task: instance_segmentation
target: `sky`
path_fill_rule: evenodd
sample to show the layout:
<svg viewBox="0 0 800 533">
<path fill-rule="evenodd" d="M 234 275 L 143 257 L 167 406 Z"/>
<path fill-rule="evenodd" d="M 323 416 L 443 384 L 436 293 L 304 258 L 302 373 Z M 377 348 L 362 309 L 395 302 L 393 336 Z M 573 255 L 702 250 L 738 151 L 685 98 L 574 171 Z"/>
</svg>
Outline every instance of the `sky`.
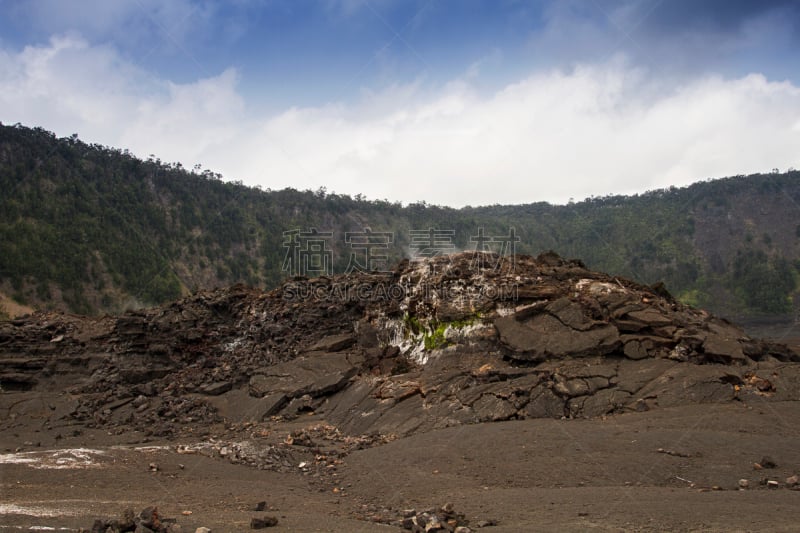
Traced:
<svg viewBox="0 0 800 533">
<path fill-rule="evenodd" d="M 800 167 L 800 0 L 753 0 L 141 0 L 0 0 L 0 123 L 42 127 L 64 137 L 77 133 L 83 141 L 131 150 L 135 155 L 219 172 L 227 179 L 266 189 L 311 189 L 407 203 L 419 201 L 456 207 L 545 201 L 559 203 L 612 194 L 631 194 L 719 177 Z"/>
</svg>

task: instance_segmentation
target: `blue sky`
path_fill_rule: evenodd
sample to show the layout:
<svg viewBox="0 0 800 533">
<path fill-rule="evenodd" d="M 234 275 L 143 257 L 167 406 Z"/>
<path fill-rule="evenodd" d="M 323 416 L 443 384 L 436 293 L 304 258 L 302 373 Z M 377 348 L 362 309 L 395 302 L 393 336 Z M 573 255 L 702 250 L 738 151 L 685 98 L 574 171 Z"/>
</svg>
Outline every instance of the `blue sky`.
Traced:
<svg viewBox="0 0 800 533">
<path fill-rule="evenodd" d="M 155 1 L 0 0 L 0 122 L 42 126 L 61 135 L 77 133 L 84 139 L 191 166 L 197 163 L 246 183 L 272 189 L 294 186 L 410 202 L 420 200 L 453 206 L 579 199 L 593 195 L 636 192 L 720 176 L 800 166 L 800 3 L 795 1 L 583 0 L 543 1 L 487 0 L 317 0 Z"/>
</svg>

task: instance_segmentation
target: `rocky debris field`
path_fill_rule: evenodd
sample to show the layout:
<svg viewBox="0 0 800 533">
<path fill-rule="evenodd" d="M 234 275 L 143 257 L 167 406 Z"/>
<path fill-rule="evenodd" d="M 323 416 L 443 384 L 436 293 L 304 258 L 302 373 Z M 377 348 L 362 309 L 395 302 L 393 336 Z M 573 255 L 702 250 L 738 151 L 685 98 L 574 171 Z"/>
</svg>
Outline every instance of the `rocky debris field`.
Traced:
<svg viewBox="0 0 800 533">
<path fill-rule="evenodd" d="M 393 272 L 292 279 L 269 293 L 241 286 L 199 293 L 166 306 L 129 312 L 121 316 L 93 318 L 41 312 L 0 324 L 0 432 L 25 435 L 33 427 L 55 443 L 98 430 L 108 436 L 136 435 L 139 442 L 176 439 L 175 453 L 202 455 L 264 470 L 308 476 L 324 490 L 343 490 L 334 477 L 347 455 L 417 434 L 489 422 L 538 419 L 599 419 L 623 413 L 642 413 L 690 405 L 795 401 L 800 399 L 800 355 L 785 345 L 749 337 L 735 324 L 675 301 L 663 286 L 648 286 L 589 270 L 580 262 L 545 253 L 536 258 L 466 253 L 400 264 Z M 387 515 L 385 523 L 428 532 L 437 520 L 446 531 L 467 531 L 458 518 L 430 510 L 411 516 Z"/>
<path fill-rule="evenodd" d="M 90 529 L 79 528 L 77 533 L 182 533 L 188 531 L 181 526 L 176 518 L 167 518 L 159 515 L 158 507 L 146 507 L 137 516 L 132 509 L 127 509 L 122 513 L 122 517 L 118 519 L 96 519 Z M 278 526 L 278 518 L 268 515 L 251 518 L 250 529 L 263 529 Z M 211 529 L 204 526 L 193 529 L 194 533 L 212 533 Z"/>
<path fill-rule="evenodd" d="M 81 528 L 80 533 L 121 533 L 130 532 L 177 533 L 181 531 L 181 527 L 177 523 L 177 519 L 159 516 L 158 507 L 149 507 L 142 510 L 137 516 L 132 509 L 126 509 L 123 513 L 121 518 L 109 520 L 96 519 L 90 530 Z"/>
</svg>

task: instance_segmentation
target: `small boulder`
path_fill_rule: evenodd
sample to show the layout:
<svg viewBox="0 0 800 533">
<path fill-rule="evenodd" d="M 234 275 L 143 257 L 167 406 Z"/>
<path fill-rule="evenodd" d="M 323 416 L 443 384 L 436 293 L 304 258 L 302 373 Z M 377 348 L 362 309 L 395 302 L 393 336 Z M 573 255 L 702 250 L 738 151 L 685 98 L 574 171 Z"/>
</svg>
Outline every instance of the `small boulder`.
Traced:
<svg viewBox="0 0 800 533">
<path fill-rule="evenodd" d="M 328 336 L 318 341 L 309 347 L 308 351 L 335 352 L 340 351 L 353 345 L 356 339 L 350 334 L 342 334 L 340 335 L 334 335 Z"/>
<path fill-rule="evenodd" d="M 250 525 L 251 529 L 260 529 L 277 526 L 278 522 L 277 517 L 273 516 L 265 516 L 261 518 L 255 517 L 251 519 L 251 523 Z"/>
<path fill-rule="evenodd" d="M 777 464 L 772 457 L 768 456 L 764 456 L 758 464 L 763 468 L 766 469 L 773 469 L 777 467 Z"/>
</svg>

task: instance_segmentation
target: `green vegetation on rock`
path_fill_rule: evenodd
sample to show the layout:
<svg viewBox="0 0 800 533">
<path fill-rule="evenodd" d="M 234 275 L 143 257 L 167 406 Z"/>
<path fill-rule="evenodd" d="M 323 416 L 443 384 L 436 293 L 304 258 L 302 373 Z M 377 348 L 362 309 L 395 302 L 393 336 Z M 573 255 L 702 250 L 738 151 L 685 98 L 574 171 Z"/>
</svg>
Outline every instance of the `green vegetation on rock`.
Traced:
<svg viewBox="0 0 800 533">
<path fill-rule="evenodd" d="M 447 346 L 447 341 L 445 337 L 445 333 L 448 326 L 446 323 L 435 323 L 431 325 L 430 330 L 426 331 L 423 338 L 424 344 L 426 350 L 433 350 L 443 348 Z"/>
<path fill-rule="evenodd" d="M 405 313 L 403 319 L 406 326 L 406 335 L 412 335 L 416 337 L 421 338 L 424 348 L 429 351 L 446 347 L 449 343 L 446 337 L 446 333 L 448 329 L 461 329 L 473 325 L 480 318 L 479 314 L 459 320 L 450 321 L 426 320 L 421 320 L 416 316 Z"/>
</svg>

